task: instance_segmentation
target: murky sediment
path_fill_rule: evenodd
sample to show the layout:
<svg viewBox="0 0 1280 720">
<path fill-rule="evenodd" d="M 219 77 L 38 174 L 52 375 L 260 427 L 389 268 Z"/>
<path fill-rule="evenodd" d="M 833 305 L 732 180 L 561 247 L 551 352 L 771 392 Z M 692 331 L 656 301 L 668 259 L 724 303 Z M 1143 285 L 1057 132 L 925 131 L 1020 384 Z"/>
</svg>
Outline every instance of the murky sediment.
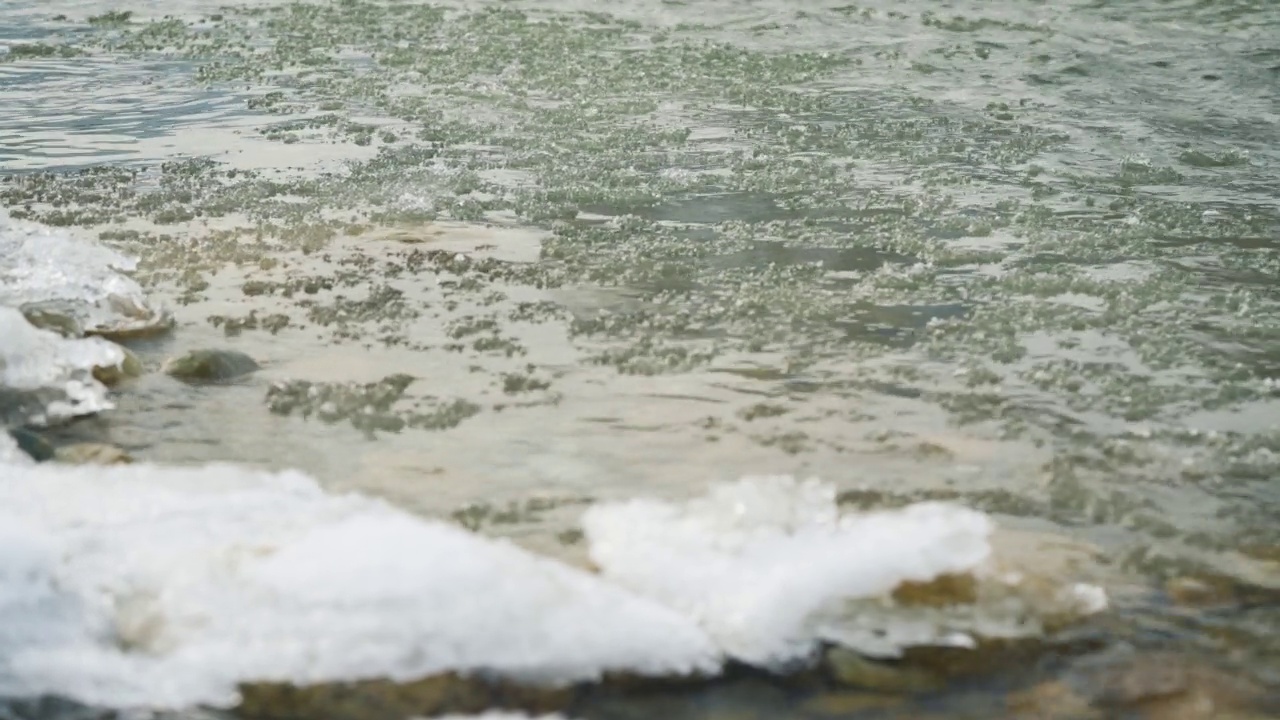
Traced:
<svg viewBox="0 0 1280 720">
<path fill-rule="evenodd" d="M 173 332 L 125 341 L 147 371 L 113 388 L 114 411 L 46 431 L 53 445 L 92 440 L 120 447 L 135 459 L 187 466 L 232 460 L 255 468 L 304 470 L 330 491 L 356 491 L 581 565 L 587 562 L 580 517 L 591 505 L 646 496 L 680 500 L 746 475 L 818 476 L 835 485 L 846 510 L 947 499 L 990 513 L 1005 527 L 1085 548 L 1114 609 L 1087 637 L 1012 684 L 965 680 L 875 702 L 830 700 L 828 680 L 733 678 L 716 686 L 610 699 L 608 688 L 572 710 L 616 718 L 658 701 L 698 718 L 702 702 L 764 717 L 992 717 L 993 706 L 1018 718 L 1083 703 L 1061 717 L 1107 716 L 1128 690 L 1104 690 L 1089 662 L 1142 668 L 1148 650 L 1210 658 L 1181 676 L 1186 697 L 1264 697 L 1280 684 L 1278 529 L 1280 440 L 1280 9 L 1267 3 L 843 3 L 635 3 L 605 10 L 568 3 L 409 5 L 355 2 L 221 7 L 190 1 L 159 11 L 73 4 L 5 4 L 0 25 L 0 202 L 11 213 L 139 257 L 135 278 L 174 314 Z M 246 353 L 261 369 L 211 383 L 161 373 L 164 360 L 207 348 Z M 1250 690 L 1226 689 L 1219 663 L 1240 674 Z"/>
</svg>

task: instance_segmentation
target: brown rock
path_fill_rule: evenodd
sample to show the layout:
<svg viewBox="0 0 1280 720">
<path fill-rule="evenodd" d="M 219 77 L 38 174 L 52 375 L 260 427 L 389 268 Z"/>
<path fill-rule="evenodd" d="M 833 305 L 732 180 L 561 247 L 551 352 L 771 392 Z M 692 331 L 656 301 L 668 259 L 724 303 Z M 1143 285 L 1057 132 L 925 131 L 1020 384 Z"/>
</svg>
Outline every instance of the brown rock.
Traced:
<svg viewBox="0 0 1280 720">
<path fill-rule="evenodd" d="M 1020 720 L 1090 720 L 1103 717 L 1100 711 L 1091 707 L 1089 700 L 1062 681 L 1055 680 L 1041 683 L 1025 690 L 1010 694 L 1007 699 L 1007 706 L 1011 716 Z"/>
<path fill-rule="evenodd" d="M 514 709 L 540 714 L 563 711 L 573 699 L 573 688 L 546 688 L 489 681 L 481 678 L 450 673 L 402 683 L 383 680 L 330 683 L 301 687 L 286 683 L 253 683 L 240 686 L 241 701 L 235 712 L 236 716 L 248 720 L 281 720 L 297 718 L 312 720 L 405 720 L 416 717 L 431 717 L 447 714 L 472 714 L 493 708 Z"/>
<path fill-rule="evenodd" d="M 132 457 L 122 450 L 114 446 L 100 443 L 77 443 L 56 448 L 54 452 L 53 460 L 64 464 L 81 465 L 105 465 L 128 464 L 133 462 Z"/>
<path fill-rule="evenodd" d="M 971 604 L 977 602 L 977 580 L 970 574 L 945 574 L 927 582 L 903 582 L 893 591 L 892 596 L 896 602 L 905 605 L 937 607 L 958 604 Z"/>
<path fill-rule="evenodd" d="M 841 718 L 855 715 L 862 712 L 892 710 L 901 707 L 905 700 L 899 696 L 876 693 L 837 691 L 816 696 L 804 702 L 801 708 L 806 715 Z"/>
<path fill-rule="evenodd" d="M 84 329 L 81 323 L 69 309 L 57 302 L 28 303 L 22 307 L 21 311 L 28 322 L 34 327 L 54 332 L 68 338 L 78 338 L 84 336 Z"/>
<path fill-rule="evenodd" d="M 1280 580 L 1256 571 L 1252 576 L 1239 577 L 1208 573 L 1192 576 L 1179 576 L 1165 583 L 1165 592 L 1173 603 L 1191 608 L 1206 608 L 1239 605 L 1267 605 L 1280 604 Z M 1257 566 L 1265 571 L 1267 563 L 1258 563 Z"/>
<path fill-rule="evenodd" d="M 139 377 L 143 372 L 143 367 L 140 359 L 130 350 L 121 346 L 124 356 L 123 360 L 115 366 L 94 367 L 92 373 L 95 379 L 107 386 L 114 386 L 127 379 Z"/>
<path fill-rule="evenodd" d="M 1232 583 L 1225 581 L 1221 578 L 1199 578 L 1187 576 L 1179 576 L 1165 582 L 1165 592 L 1173 603 L 1186 607 L 1201 608 L 1235 604 L 1237 600 Z"/>
<path fill-rule="evenodd" d="M 842 685 L 883 693 L 899 693 L 926 692 L 940 688 L 943 684 L 942 678 L 928 671 L 912 665 L 882 662 L 870 659 L 844 648 L 832 647 L 825 653 L 825 663 L 830 676 Z"/>
<path fill-rule="evenodd" d="M 1280 563 L 1280 545 L 1271 545 L 1251 544 L 1238 549 L 1244 555 L 1253 559 L 1258 560 L 1275 563 Z"/>
<path fill-rule="evenodd" d="M 1150 720 L 1210 720 L 1227 717 L 1248 717 L 1263 710 L 1261 704 L 1269 696 L 1258 684 L 1244 676 L 1231 673 L 1189 656 L 1167 653 L 1156 653 L 1133 658 L 1106 670 L 1092 704 L 1108 712 L 1122 712 Z"/>
</svg>

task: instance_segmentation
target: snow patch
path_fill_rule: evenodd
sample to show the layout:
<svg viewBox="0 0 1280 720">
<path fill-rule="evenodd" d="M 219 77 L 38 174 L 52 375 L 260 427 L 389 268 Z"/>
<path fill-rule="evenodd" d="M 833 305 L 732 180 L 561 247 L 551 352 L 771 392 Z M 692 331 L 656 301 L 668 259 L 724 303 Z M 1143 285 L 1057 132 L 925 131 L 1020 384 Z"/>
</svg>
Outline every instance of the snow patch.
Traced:
<svg viewBox="0 0 1280 720">
<path fill-rule="evenodd" d="M 0 697 L 58 693 L 87 703 L 120 706 L 234 705 L 237 682 L 253 680 L 309 683 L 377 677 L 406 680 L 447 671 L 487 671 L 534 682 L 589 681 L 610 670 L 666 675 L 716 671 L 720 654 L 691 619 L 583 572 L 444 523 L 424 520 L 369 498 L 324 494 L 313 481 L 296 473 L 270 474 L 223 466 L 186 469 L 133 466 L 111 469 L 0 465 Z"/>
<path fill-rule="evenodd" d="M 749 478 L 714 488 L 707 496 L 679 505 L 647 499 L 592 507 L 583 519 L 591 556 L 605 578 L 694 618 L 731 657 L 756 665 L 776 666 L 807 658 L 821 640 L 830 638 L 842 625 L 834 620 L 840 605 L 852 600 L 882 597 L 905 581 L 924 582 L 943 574 L 971 572 L 989 557 L 992 524 L 985 515 L 959 506 L 925 502 L 901 510 L 840 516 L 833 486 L 813 480 L 802 482 L 787 477 Z M 914 629 L 899 634 L 892 617 L 883 617 L 875 629 L 875 642 L 858 643 L 852 636 L 841 638 L 848 644 L 880 654 L 893 654 L 904 646 L 935 639 Z"/>
<path fill-rule="evenodd" d="M 20 312 L 10 307 L 0 307 L 0 425 L 33 423 L 45 424 L 62 419 L 101 411 L 113 407 L 106 396 L 106 388 L 92 376 L 94 367 L 112 367 L 120 365 L 125 357 L 122 348 L 99 338 L 67 339 L 52 332 L 32 327 Z"/>
</svg>

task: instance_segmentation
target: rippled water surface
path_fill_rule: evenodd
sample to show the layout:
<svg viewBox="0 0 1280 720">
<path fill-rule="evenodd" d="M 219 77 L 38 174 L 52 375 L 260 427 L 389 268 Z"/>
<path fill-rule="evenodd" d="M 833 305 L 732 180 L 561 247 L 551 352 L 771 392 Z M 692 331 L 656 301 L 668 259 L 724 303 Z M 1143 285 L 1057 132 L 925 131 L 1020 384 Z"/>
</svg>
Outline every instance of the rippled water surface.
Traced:
<svg viewBox="0 0 1280 720">
<path fill-rule="evenodd" d="M 907 2 L 666 1 L 461 3 L 448 6 L 362 2 L 235 6 L 189 0 L 178 4 L 0 3 L 0 200 L 12 213 L 104 240 L 141 258 L 140 279 L 177 311 L 174 334 L 132 346 L 150 366 L 190 348 L 231 347 L 254 355 L 265 370 L 232 384 L 189 386 L 155 372 L 119 389 L 116 412 L 59 431 L 116 443 L 139 458 L 184 464 L 221 460 L 306 469 L 332 488 L 362 490 L 557 554 L 576 557 L 575 522 L 585 501 L 641 495 L 689 496 L 712 481 L 759 473 L 816 474 L 841 486 L 849 503 L 879 506 L 938 496 L 988 510 L 1010 525 L 1054 531 L 1097 546 L 1141 635 L 1231 658 L 1267 682 L 1280 683 L 1280 570 L 1280 5 L 1262 0 Z M 1219 572 L 1270 597 L 1212 617 L 1165 615 L 1162 587 L 1169 578 Z M 790 707 L 746 693 L 742 707 Z"/>
</svg>

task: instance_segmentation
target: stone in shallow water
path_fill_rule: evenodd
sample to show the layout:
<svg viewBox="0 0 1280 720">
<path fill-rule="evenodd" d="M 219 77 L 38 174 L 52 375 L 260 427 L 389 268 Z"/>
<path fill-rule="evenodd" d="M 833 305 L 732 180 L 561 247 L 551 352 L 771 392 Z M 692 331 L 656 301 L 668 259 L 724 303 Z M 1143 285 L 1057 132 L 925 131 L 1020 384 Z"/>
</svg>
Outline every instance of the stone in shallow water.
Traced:
<svg viewBox="0 0 1280 720">
<path fill-rule="evenodd" d="M 37 433 L 23 428 L 16 428 L 8 431 L 20 450 L 38 462 L 43 462 L 51 459 L 55 456 L 55 451 L 52 445 Z"/>
<path fill-rule="evenodd" d="M 1068 684 L 1059 680 L 1043 682 L 1028 689 L 1010 694 L 1007 699 L 1007 707 L 1013 717 L 1040 720 L 1090 720 L 1103 718 L 1102 712 L 1092 707 L 1089 701 Z"/>
<path fill-rule="evenodd" d="M 167 360 L 162 369 L 165 373 L 185 381 L 217 381 L 233 379 L 253 372 L 259 369 L 258 363 L 245 353 L 231 350 L 194 350 L 183 356 Z"/>
<path fill-rule="evenodd" d="M 92 371 L 93 377 L 106 386 L 115 386 L 127 379 L 136 378 L 142 375 L 143 369 L 141 360 L 131 351 L 126 348 L 119 346 L 123 354 L 123 358 L 118 365 L 96 366 Z"/>
<path fill-rule="evenodd" d="M 886 711 L 901 707 L 905 702 L 901 696 L 890 694 L 854 691 L 837 691 L 819 695 L 806 701 L 801 708 L 806 714 L 822 717 L 845 718 L 859 714 L 869 714 L 878 711 Z"/>
<path fill-rule="evenodd" d="M 82 337 L 85 333 L 84 327 L 71 308 L 55 301 L 29 303 L 19 308 L 28 322 L 34 327 L 58 333 L 64 337 L 75 338 Z"/>
<path fill-rule="evenodd" d="M 1139 717 L 1154 720 L 1212 720 L 1218 718 L 1252 718 L 1275 717 L 1280 710 L 1280 700 L 1273 688 L 1265 689 L 1252 679 L 1215 666 L 1196 657 L 1177 653 L 1152 653 L 1132 656 L 1097 668 L 1093 680 L 1092 706 L 1103 710 L 1105 717 Z"/>
<path fill-rule="evenodd" d="M 542 688 L 488 680 L 479 677 L 447 673 L 409 682 L 398 683 L 386 680 L 373 680 L 339 683 L 327 683 L 305 687 L 282 683 L 251 683 L 240 686 L 241 702 L 235 710 L 236 716 L 249 720 L 275 718 L 307 718 L 315 720 L 402 720 L 418 717 L 437 717 L 443 713 L 470 714 L 493 708 L 516 709 L 533 713 L 548 713 L 566 709 L 575 696 L 572 688 Z"/>
<path fill-rule="evenodd" d="M 77 443 L 57 448 L 53 454 L 53 459 L 62 463 L 80 465 L 106 465 L 127 464 L 133 462 L 132 457 L 119 448 L 108 444 L 100 443 Z"/>
<path fill-rule="evenodd" d="M 138 308 L 138 315 L 129 317 L 129 319 L 111 324 L 106 324 L 86 329 L 86 335 L 95 335 L 114 342 L 121 342 L 156 336 L 166 333 L 174 327 L 174 317 L 164 310 L 154 312 Z"/>
<path fill-rule="evenodd" d="M 825 653 L 825 663 L 832 678 L 842 685 L 883 693 L 906 693 L 927 692 L 939 689 L 943 684 L 943 679 L 926 670 L 904 664 L 880 662 L 862 656 L 850 650 L 839 647 L 832 647 Z"/>
</svg>

